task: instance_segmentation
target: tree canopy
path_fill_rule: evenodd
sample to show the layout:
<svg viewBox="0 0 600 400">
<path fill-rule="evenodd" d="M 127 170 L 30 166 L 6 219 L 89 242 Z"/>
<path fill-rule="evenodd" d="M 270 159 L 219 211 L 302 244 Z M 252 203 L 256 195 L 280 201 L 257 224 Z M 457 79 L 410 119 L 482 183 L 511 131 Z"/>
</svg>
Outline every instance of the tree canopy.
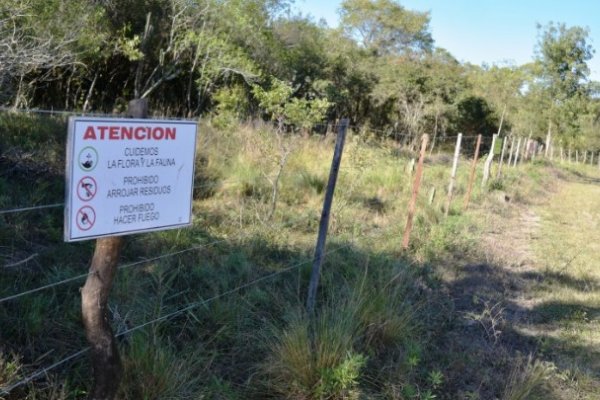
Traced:
<svg viewBox="0 0 600 400">
<path fill-rule="evenodd" d="M 464 131 L 484 134 L 518 132 L 542 139 L 549 132 L 567 146 L 600 146 L 598 83 L 590 81 L 589 62 L 594 53 L 587 28 L 556 23 L 538 27 L 538 41 L 533 62 L 525 65 L 502 64 L 477 66 L 458 62 L 447 50 L 436 47 L 429 26 L 430 12 L 408 9 L 396 0 L 344 0 L 340 6 L 341 28 L 331 28 L 306 16 L 291 14 L 289 0 L 161 0 L 46 1 L 0 0 L 0 104 L 5 106 L 46 108 L 104 112 L 123 112 L 128 100 L 137 97 L 148 98 L 155 112 L 175 116 L 222 116 L 221 120 L 253 118 L 285 120 L 286 129 L 305 132 L 319 123 L 350 116 L 352 124 L 368 126 L 391 135 L 406 133 L 416 137 L 425 132 L 440 136 Z M 269 102 L 279 93 L 285 93 L 280 102 Z"/>
</svg>

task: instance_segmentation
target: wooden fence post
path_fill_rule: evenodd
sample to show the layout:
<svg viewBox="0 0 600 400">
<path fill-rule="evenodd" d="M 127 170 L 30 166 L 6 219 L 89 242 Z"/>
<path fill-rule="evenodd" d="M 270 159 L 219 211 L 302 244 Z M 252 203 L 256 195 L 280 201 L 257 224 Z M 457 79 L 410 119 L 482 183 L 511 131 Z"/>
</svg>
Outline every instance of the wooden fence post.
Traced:
<svg viewBox="0 0 600 400">
<path fill-rule="evenodd" d="M 594 153 L 592 150 L 590 153 L 590 165 L 593 165 L 594 163 Z"/>
<path fill-rule="evenodd" d="M 517 145 L 514 158 L 514 162 L 513 167 L 516 167 L 519 159 L 521 141 L 522 139 L 523 138 L 519 137 L 517 143 Z"/>
<path fill-rule="evenodd" d="M 314 315 L 317 291 L 319 283 L 321 266 L 323 261 L 331 207 L 342 156 L 349 119 L 343 118 L 341 122 L 338 133 L 327 186 L 324 201 L 320 222 L 311 274 L 308 291 L 306 307 L 310 316 Z"/>
<path fill-rule="evenodd" d="M 546 137 L 545 150 L 544 148 L 545 154 L 545 158 L 548 158 L 549 152 L 551 151 L 550 147 L 552 146 L 551 133 L 551 123 L 549 122 L 547 135 Z"/>
<path fill-rule="evenodd" d="M 560 150 L 560 155 L 561 163 L 564 163 L 564 149 L 561 145 Z"/>
<path fill-rule="evenodd" d="M 451 173 L 450 181 L 449 185 L 445 210 L 445 216 L 448 216 L 449 211 L 451 204 L 453 193 L 453 191 L 456 179 L 456 175 L 460 153 L 462 137 L 462 133 L 459 133 L 456 142 L 452 168 Z"/>
<path fill-rule="evenodd" d="M 426 133 L 422 137 L 420 153 L 414 182 L 413 187 L 411 200 L 409 206 L 408 212 L 407 221 L 404 233 L 403 241 L 402 245 L 404 249 L 407 249 L 409 245 L 410 234 L 412 230 L 414 214 L 415 213 L 416 205 L 417 198 L 421 182 L 423 171 L 423 165 L 427 146 L 429 137 Z"/>
<path fill-rule="evenodd" d="M 579 161 L 579 152 L 577 148 L 575 151 L 575 161 L 578 165 Z"/>
<path fill-rule="evenodd" d="M 94 381 L 88 396 L 89 400 L 110 400 L 115 397 L 119 386 L 122 374 L 122 364 L 120 359 L 116 342 L 110 323 L 108 304 L 108 299 L 117 270 L 117 266 L 123 241 L 123 237 L 117 236 L 96 239 L 95 249 L 87 278 L 81 291 L 82 305 L 82 317 L 86 338 L 90 345 L 91 361 Z M 146 99 L 136 99 L 129 103 L 128 115 L 135 118 L 146 118 L 148 114 L 148 104 Z"/>
<path fill-rule="evenodd" d="M 513 155 L 515 148 L 515 143 L 516 137 L 514 136 L 512 136 L 511 144 L 509 152 L 509 159 L 508 157 L 507 167 L 510 167 L 513 160 Z"/>
<path fill-rule="evenodd" d="M 501 175 L 501 173 L 503 162 L 504 157 L 507 146 L 508 138 L 506 137 L 504 138 L 503 139 L 503 144 L 501 154 L 499 161 L 498 168 L 496 176 L 496 178 L 499 178 Z"/>
<path fill-rule="evenodd" d="M 432 205 L 434 201 L 436 193 L 436 187 L 434 186 L 430 188 L 429 194 L 428 199 L 429 197 L 428 204 L 431 205 Z"/>
<path fill-rule="evenodd" d="M 587 162 L 587 151 L 585 150 L 583 154 L 583 164 L 586 164 Z"/>
<path fill-rule="evenodd" d="M 492 164 L 495 150 L 495 146 L 498 135 L 494 134 L 492 138 L 492 143 L 490 152 L 489 152 L 485 162 L 484 167 L 482 183 L 483 188 L 486 184 L 489 178 L 491 165 Z"/>
<path fill-rule="evenodd" d="M 415 159 L 413 158 L 411 158 L 408 163 L 407 166 L 407 171 L 409 176 L 412 176 L 413 171 L 414 173 L 415 163 Z"/>
<path fill-rule="evenodd" d="M 572 162 L 572 151 L 570 147 L 569 146 L 568 153 L 568 163 L 571 164 Z"/>
<path fill-rule="evenodd" d="M 524 148 L 524 154 L 525 156 L 522 161 L 531 160 L 531 147 L 530 143 L 532 142 L 532 133 L 530 129 L 530 133 L 529 136 L 526 141 L 526 144 Z"/>
<path fill-rule="evenodd" d="M 465 196 L 464 203 L 464 209 L 467 210 L 470 200 L 473 184 L 474 183 L 477 164 L 482 136 L 480 133 L 477 138 L 474 157 L 472 162 L 470 175 L 467 192 Z"/>
</svg>

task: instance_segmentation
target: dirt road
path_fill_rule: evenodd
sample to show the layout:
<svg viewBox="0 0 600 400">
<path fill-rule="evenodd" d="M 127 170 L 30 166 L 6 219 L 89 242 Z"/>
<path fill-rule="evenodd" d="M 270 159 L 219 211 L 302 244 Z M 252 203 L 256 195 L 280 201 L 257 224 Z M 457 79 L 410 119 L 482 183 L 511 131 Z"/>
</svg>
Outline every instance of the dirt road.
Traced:
<svg viewBox="0 0 600 400">
<path fill-rule="evenodd" d="M 474 254 L 468 255 L 469 262 L 458 262 L 447 282 L 448 293 L 454 304 L 454 319 L 449 325 L 439 345 L 450 352 L 448 373 L 454 395 L 448 398 L 512 399 L 600 399 L 600 179 L 574 174 L 557 173 L 556 183 L 534 199 L 525 202 L 503 201 L 500 195 L 496 204 L 485 204 L 477 217 L 483 221 L 482 243 Z"/>
</svg>

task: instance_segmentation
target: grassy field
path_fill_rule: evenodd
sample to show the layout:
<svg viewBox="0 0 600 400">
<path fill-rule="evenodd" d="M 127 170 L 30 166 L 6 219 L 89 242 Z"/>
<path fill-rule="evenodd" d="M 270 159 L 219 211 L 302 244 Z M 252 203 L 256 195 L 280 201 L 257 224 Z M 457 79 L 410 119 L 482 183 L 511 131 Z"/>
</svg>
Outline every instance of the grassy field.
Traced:
<svg viewBox="0 0 600 400">
<path fill-rule="evenodd" d="M 110 304 L 112 324 L 118 334 L 169 314 L 173 317 L 119 337 L 125 369 L 119 399 L 467 399 L 594 398 L 598 393 L 598 280 L 593 253 L 598 245 L 598 174 L 594 168 L 561 169 L 542 161 L 510 169 L 481 190 L 478 177 L 470 210 L 461 209 L 468 175 L 468 159 L 461 160 L 454 203 L 446 219 L 442 209 L 450 172 L 452 140 L 428 157 L 409 252 L 400 248 L 412 178 L 406 167 L 413 154 L 391 142 L 351 133 L 347 141 L 335 197 L 316 317 L 312 322 L 304 312 L 304 302 L 333 145 L 333 137 L 279 137 L 262 124 L 217 129 L 202 123 L 197 155 L 193 228 L 127 237 Z M 85 347 L 79 312 L 80 280 L 0 303 L 0 387 L 6 386 Z M 94 246 L 90 242 L 63 244 L 61 207 L 41 210 L 0 215 L 0 298 L 86 273 Z M 3 114 L 0 119 L 0 209 L 63 202 L 65 119 Z M 6 399 L 74 399 L 84 397 L 89 386 L 89 362 L 84 355 L 13 391 Z M 428 196 L 433 187 L 438 192 L 430 205 Z"/>
</svg>

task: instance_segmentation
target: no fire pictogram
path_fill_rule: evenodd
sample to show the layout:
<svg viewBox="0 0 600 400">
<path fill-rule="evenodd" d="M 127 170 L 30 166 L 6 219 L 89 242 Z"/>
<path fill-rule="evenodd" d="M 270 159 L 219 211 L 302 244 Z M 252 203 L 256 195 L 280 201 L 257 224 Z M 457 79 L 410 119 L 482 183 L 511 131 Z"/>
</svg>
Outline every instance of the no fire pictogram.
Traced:
<svg viewBox="0 0 600 400">
<path fill-rule="evenodd" d="M 85 176 L 78 181 L 77 188 L 77 195 L 80 200 L 85 201 L 89 201 L 94 198 L 97 192 L 97 184 L 94 178 L 90 176 Z"/>
<path fill-rule="evenodd" d="M 92 207 L 88 206 L 84 206 L 77 211 L 76 218 L 76 223 L 78 228 L 83 231 L 86 231 L 90 229 L 94 226 L 96 220 L 96 216 L 95 211 Z"/>
</svg>

